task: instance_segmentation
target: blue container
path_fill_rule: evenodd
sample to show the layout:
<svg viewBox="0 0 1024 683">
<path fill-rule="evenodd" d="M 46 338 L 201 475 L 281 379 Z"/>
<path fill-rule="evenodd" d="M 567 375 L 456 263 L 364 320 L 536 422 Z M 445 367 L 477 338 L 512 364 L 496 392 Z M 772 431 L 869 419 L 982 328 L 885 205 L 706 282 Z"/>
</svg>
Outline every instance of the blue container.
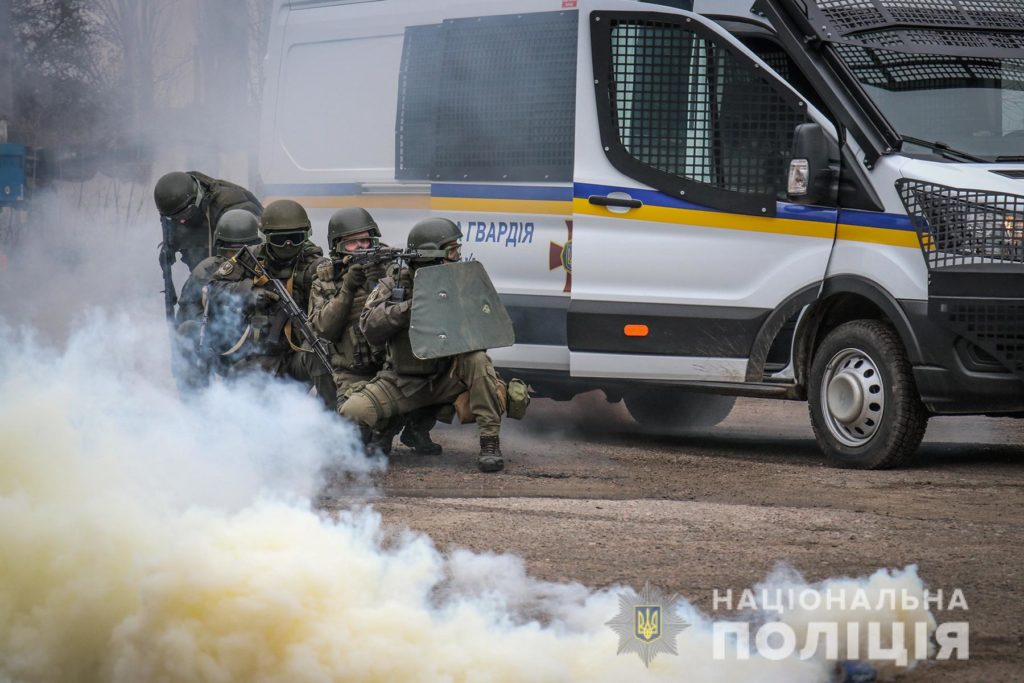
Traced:
<svg viewBox="0 0 1024 683">
<path fill-rule="evenodd" d="M 27 149 L 24 145 L 14 144 L 0 144 L 0 206 L 5 206 L 23 202 L 25 198 L 25 192 L 26 174 L 25 170 Z"/>
</svg>

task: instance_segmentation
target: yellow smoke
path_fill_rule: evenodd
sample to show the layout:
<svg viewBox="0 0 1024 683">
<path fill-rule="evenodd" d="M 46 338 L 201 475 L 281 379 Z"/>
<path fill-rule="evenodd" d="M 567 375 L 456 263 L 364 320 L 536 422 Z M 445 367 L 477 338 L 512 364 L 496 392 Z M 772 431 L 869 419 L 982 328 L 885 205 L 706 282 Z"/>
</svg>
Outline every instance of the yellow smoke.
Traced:
<svg viewBox="0 0 1024 683">
<path fill-rule="evenodd" d="M 531 580 L 516 558 L 460 552 L 444 558 L 425 536 L 385 529 L 373 510 L 352 511 L 330 520 L 309 508 L 317 470 L 326 464 L 358 474 L 374 469 L 354 444 L 351 431 L 294 389 L 256 384 L 218 387 L 183 404 L 164 386 L 144 380 L 158 362 L 144 352 L 146 336 L 122 338 L 119 360 L 108 360 L 110 319 L 90 326 L 59 353 L 25 353 L 16 334 L 0 333 L 5 355 L 0 360 L 0 680 L 32 682 L 141 681 L 181 682 L 474 681 L 827 681 L 832 668 L 823 661 L 712 660 L 710 623 L 692 608 L 683 616 L 693 625 L 678 638 L 678 656 L 660 655 L 647 670 L 636 656 L 616 656 L 617 637 L 604 623 L 617 611 L 617 593 Z"/>
</svg>

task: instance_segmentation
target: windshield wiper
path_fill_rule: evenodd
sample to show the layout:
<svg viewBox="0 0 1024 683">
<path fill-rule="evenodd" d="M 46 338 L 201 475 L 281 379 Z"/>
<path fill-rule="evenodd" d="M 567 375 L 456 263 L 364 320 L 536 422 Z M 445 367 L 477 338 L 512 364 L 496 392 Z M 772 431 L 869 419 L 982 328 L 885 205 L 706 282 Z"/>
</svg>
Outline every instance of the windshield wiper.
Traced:
<svg viewBox="0 0 1024 683">
<path fill-rule="evenodd" d="M 982 163 L 988 163 L 988 160 L 976 156 L 953 148 L 941 141 L 929 141 L 911 136 L 900 134 L 902 141 L 930 149 L 947 158 L 964 160 Z"/>
<path fill-rule="evenodd" d="M 1001 163 L 1024 162 L 1024 155 L 1012 155 L 1010 156 L 1000 156 L 996 157 L 995 161 Z"/>
</svg>

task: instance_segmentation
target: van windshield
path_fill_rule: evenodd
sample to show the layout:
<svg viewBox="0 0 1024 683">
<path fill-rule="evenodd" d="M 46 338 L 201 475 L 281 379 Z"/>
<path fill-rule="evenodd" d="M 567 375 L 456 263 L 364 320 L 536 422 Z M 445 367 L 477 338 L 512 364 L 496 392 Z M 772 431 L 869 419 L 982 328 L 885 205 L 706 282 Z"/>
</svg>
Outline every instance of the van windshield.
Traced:
<svg viewBox="0 0 1024 683">
<path fill-rule="evenodd" d="M 1024 161 L 1024 58 L 996 58 L 949 54 L 920 54 L 845 44 L 837 46 L 838 53 L 860 82 L 865 92 L 907 143 L 906 150 L 926 154 L 935 154 L 957 161 Z"/>
</svg>

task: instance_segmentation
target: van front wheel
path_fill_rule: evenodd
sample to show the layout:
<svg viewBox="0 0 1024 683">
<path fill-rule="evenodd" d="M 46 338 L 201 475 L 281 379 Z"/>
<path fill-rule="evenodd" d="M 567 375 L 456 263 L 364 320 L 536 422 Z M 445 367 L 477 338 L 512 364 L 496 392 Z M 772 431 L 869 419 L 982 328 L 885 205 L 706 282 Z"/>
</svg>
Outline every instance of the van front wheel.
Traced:
<svg viewBox="0 0 1024 683">
<path fill-rule="evenodd" d="M 631 391 L 623 396 L 628 411 L 635 421 L 645 428 L 670 433 L 680 433 L 695 428 L 705 428 L 715 426 L 728 417 L 735 403 L 735 397 L 665 389 L 651 389 Z"/>
<path fill-rule="evenodd" d="M 903 345 L 891 326 L 876 320 L 856 320 L 839 326 L 827 335 L 815 353 L 808 380 L 808 399 L 811 422 L 817 441 L 831 466 L 864 469 L 881 469 L 897 467 L 906 463 L 913 457 L 923 437 L 927 424 L 928 415 L 916 389 L 910 363 Z"/>
</svg>

